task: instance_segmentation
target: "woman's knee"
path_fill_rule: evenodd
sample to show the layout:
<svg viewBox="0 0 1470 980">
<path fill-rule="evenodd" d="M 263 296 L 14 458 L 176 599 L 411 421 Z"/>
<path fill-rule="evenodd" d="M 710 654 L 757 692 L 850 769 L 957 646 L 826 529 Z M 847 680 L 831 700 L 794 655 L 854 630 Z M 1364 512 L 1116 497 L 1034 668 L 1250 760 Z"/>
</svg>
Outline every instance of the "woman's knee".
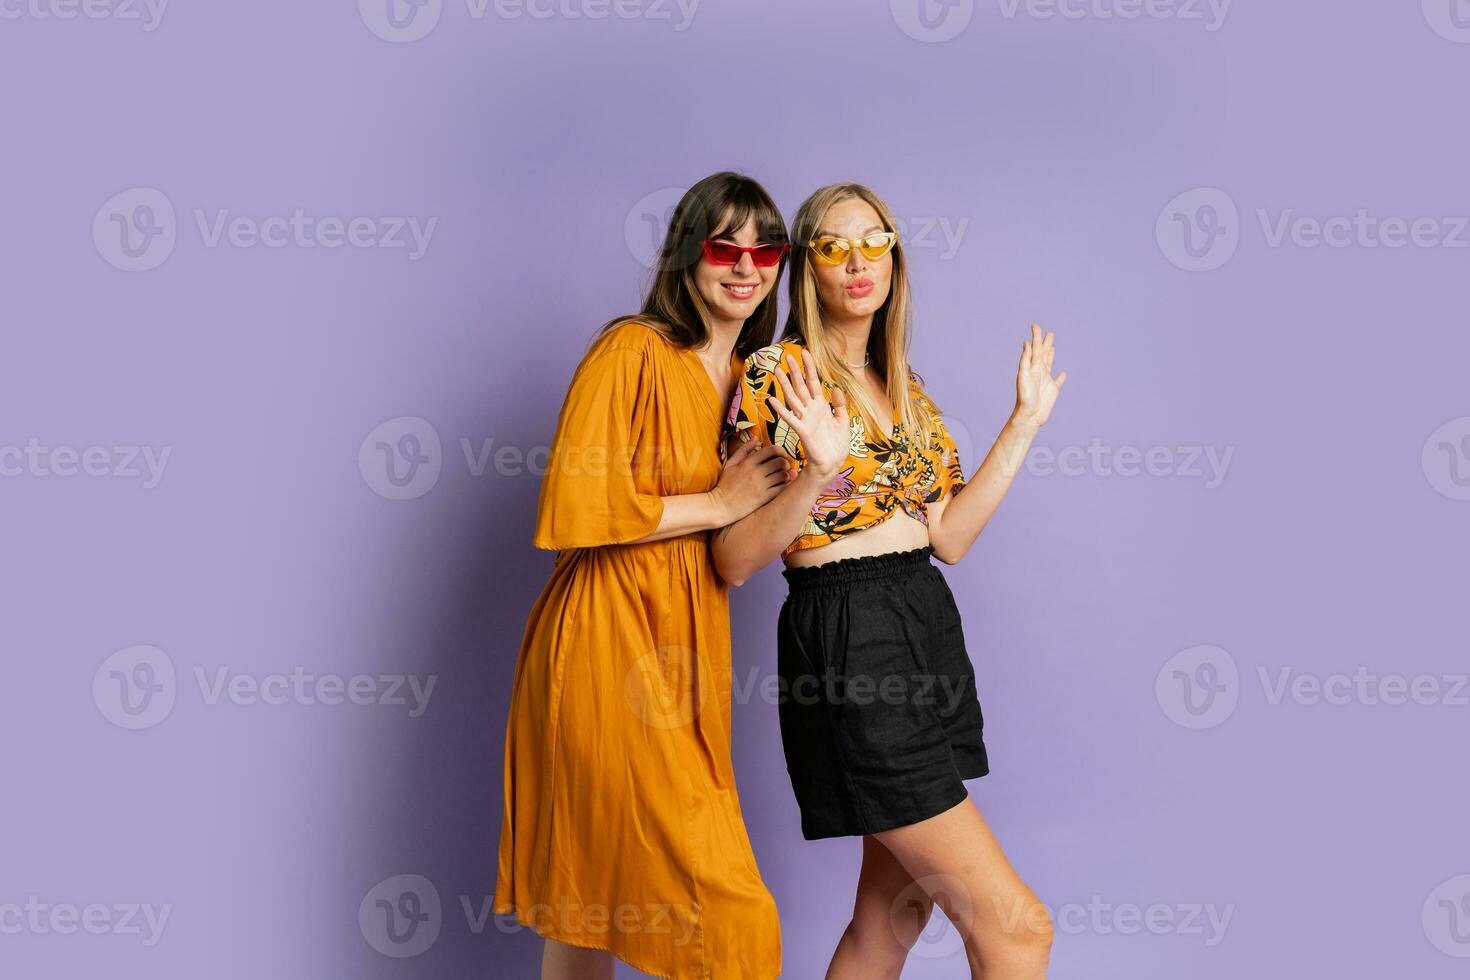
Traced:
<svg viewBox="0 0 1470 980">
<path fill-rule="evenodd" d="M 916 896 L 905 893 L 896 899 L 883 918 L 882 925 L 885 929 L 891 942 L 906 953 L 915 945 L 931 919 L 934 907 L 932 900 L 920 893 Z M 875 928 L 878 923 L 873 921 Z M 876 914 L 872 919 L 877 920 Z"/>
<path fill-rule="evenodd" d="M 1000 917 L 999 928 L 975 937 L 980 940 L 980 953 L 985 961 L 1032 965 L 1045 963 L 1049 957 L 1054 937 L 1054 926 L 1051 914 L 1045 905 L 1033 896 L 1020 903 L 1019 914 Z"/>
</svg>

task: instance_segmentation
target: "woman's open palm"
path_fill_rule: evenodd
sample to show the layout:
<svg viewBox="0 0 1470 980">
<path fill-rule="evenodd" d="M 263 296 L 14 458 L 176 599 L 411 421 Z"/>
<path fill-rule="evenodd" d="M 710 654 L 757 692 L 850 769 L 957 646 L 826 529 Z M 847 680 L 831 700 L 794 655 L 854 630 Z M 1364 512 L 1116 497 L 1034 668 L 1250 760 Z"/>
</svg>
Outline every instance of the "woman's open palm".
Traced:
<svg viewBox="0 0 1470 980">
<path fill-rule="evenodd" d="M 1038 428 L 1048 420 L 1067 375 L 1065 371 L 1054 377 L 1051 373 L 1055 354 L 1054 334 L 1049 330 L 1043 337 L 1040 326 L 1032 324 L 1032 338 L 1024 343 L 1017 376 L 1016 416 L 1022 421 Z"/>
<path fill-rule="evenodd" d="M 791 355 L 786 356 L 792 368 L 790 375 L 780 364 L 774 369 L 786 403 L 774 397 L 768 399 L 773 410 L 799 436 L 804 457 L 808 464 L 823 472 L 836 472 L 850 453 L 851 433 L 845 393 L 839 387 L 834 387 L 831 402 L 827 399 L 818 375 L 814 357 L 803 347 L 799 366 Z"/>
</svg>

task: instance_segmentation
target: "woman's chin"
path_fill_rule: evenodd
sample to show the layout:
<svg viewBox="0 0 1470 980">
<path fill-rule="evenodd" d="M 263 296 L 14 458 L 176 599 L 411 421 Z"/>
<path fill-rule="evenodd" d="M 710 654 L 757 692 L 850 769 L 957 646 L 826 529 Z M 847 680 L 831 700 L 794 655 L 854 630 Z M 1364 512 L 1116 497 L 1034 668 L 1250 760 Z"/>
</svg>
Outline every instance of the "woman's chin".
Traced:
<svg viewBox="0 0 1470 980">
<path fill-rule="evenodd" d="M 711 307 L 716 316 L 728 320 L 744 320 L 752 316 L 760 304 L 761 297 L 754 296 L 750 299 L 742 301 L 723 297 Z"/>
<path fill-rule="evenodd" d="M 857 319 L 874 315 L 881 307 L 881 301 L 876 301 L 871 297 L 856 299 L 849 297 L 844 294 L 836 308 L 844 319 Z"/>
</svg>

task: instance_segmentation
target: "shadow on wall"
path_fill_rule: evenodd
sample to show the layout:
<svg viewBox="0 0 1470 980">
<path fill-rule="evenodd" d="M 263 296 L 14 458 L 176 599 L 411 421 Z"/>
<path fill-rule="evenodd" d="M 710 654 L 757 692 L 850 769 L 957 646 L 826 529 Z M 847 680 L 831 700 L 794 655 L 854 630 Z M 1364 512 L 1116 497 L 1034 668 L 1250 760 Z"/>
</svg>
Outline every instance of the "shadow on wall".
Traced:
<svg viewBox="0 0 1470 980">
<path fill-rule="evenodd" d="M 529 611 L 551 571 L 553 556 L 530 545 L 541 478 L 526 474 L 444 482 L 430 499 L 432 512 L 399 563 L 404 581 L 377 600 L 385 611 L 384 642 L 413 652 L 411 671 L 438 677 L 430 709 L 401 737 L 362 761 L 365 768 L 376 769 L 366 806 L 380 813 L 387 833 L 381 840 L 373 882 L 397 875 L 421 875 L 427 882 L 406 878 L 385 889 L 382 922 L 370 928 L 387 929 L 386 920 L 394 917 L 399 936 L 368 943 L 394 950 L 379 957 L 375 976 L 528 978 L 538 976 L 542 942 L 532 931 L 492 914 L 503 803 L 503 757 L 506 721 L 517 654 Z M 495 434 L 497 445 L 532 446 L 550 441 L 560 394 L 549 394 L 540 409 L 496 419 L 484 403 L 468 408 L 456 431 Z M 423 918 L 434 899 L 437 892 L 439 931 L 421 952 L 405 957 L 414 944 L 401 942 L 416 917 Z"/>
</svg>

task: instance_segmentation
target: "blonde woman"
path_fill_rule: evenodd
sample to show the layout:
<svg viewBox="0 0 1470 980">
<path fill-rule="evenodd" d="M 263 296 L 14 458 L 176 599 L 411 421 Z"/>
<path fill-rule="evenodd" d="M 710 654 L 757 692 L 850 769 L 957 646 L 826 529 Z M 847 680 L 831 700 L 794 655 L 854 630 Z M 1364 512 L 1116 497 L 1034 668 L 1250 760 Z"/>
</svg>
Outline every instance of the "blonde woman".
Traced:
<svg viewBox="0 0 1470 980">
<path fill-rule="evenodd" d="M 1033 325 L 1017 369 L 1015 407 L 983 463 L 967 478 L 938 408 L 909 366 L 909 291 L 903 251 L 893 216 L 878 196 L 862 185 L 840 184 L 820 189 L 799 208 L 792 233 L 790 313 L 782 342 L 759 350 L 746 360 L 740 399 L 727 418 L 725 437 L 774 445 L 792 459 L 797 475 L 773 500 L 716 534 L 713 553 L 722 578 L 737 585 L 779 555 L 789 590 L 778 620 L 778 671 L 784 684 L 780 715 L 785 756 L 806 839 L 860 835 L 864 858 L 852 918 L 830 962 L 828 979 L 899 977 L 906 956 L 936 902 L 961 934 L 974 978 L 1044 978 L 1052 927 L 1045 908 L 1014 870 L 962 783 L 988 773 L 981 708 L 954 598 L 932 557 L 953 565 L 965 555 L 1002 501 L 1032 440 L 1050 415 L 1066 375 L 1053 376 L 1054 338 Z"/>
</svg>

